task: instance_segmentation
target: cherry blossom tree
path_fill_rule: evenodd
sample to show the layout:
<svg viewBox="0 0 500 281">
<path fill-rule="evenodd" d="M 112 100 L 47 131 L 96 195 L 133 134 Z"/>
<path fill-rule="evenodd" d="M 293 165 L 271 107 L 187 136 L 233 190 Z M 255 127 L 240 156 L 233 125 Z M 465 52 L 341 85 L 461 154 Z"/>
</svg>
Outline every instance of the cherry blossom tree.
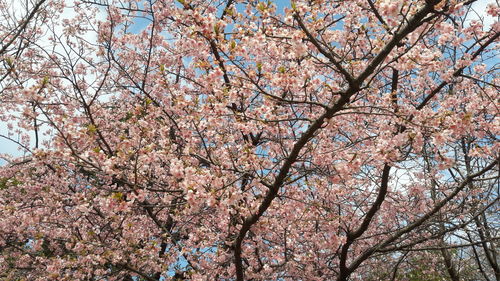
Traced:
<svg viewBox="0 0 500 281">
<path fill-rule="evenodd" d="M 474 0 L 363 0 L 341 1 L 311 0 L 277 1 L 235 0 L 62 1 L 57 0 L 28 3 L 18 21 L 11 17 L 17 11 L 4 0 L 0 0 L 1 16 L 10 21 L 0 24 L 1 49 L 0 118 L 11 130 L 1 137 L 17 142 L 24 153 L 24 157 L 2 156 L 8 163 L 0 168 L 0 276 L 6 280 L 451 280 L 500 280 L 498 256 L 499 86 L 498 68 L 499 6 L 491 3 L 484 12 L 473 10 Z M 486 15 L 495 19 L 492 24 L 484 21 Z"/>
</svg>

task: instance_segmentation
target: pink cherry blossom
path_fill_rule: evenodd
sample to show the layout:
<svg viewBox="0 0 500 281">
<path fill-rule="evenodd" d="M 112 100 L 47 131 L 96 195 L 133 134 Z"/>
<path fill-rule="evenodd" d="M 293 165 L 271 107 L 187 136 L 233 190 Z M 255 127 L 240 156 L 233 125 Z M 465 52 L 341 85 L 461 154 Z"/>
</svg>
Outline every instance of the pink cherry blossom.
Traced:
<svg viewBox="0 0 500 281">
<path fill-rule="evenodd" d="M 471 1 L 401 0 L 312 1 L 168 0 L 147 2 L 129 1 L 29 1 L 17 4 L 0 0 L 0 145 L 9 144 L 9 153 L 0 154 L 0 280 L 415 280 L 494 280 L 497 267 L 495 244 L 500 123 L 498 117 L 498 21 L 490 25 L 472 14 L 498 16 L 498 5 L 490 5 L 480 12 Z"/>
</svg>

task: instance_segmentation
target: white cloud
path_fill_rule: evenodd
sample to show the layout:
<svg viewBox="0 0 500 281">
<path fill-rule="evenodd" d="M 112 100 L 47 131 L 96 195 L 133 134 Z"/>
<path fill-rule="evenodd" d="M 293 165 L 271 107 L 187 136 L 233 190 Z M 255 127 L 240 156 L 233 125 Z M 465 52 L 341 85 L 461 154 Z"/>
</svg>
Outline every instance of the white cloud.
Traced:
<svg viewBox="0 0 500 281">
<path fill-rule="evenodd" d="M 468 18 L 466 22 L 468 26 L 469 22 L 473 20 L 479 20 L 483 22 L 484 30 L 488 30 L 492 24 L 496 21 L 498 21 L 498 18 L 496 18 L 486 13 L 488 4 L 499 5 L 498 0 L 481 0 L 474 2 L 472 5 L 472 9 L 471 13 L 468 14 Z"/>
</svg>

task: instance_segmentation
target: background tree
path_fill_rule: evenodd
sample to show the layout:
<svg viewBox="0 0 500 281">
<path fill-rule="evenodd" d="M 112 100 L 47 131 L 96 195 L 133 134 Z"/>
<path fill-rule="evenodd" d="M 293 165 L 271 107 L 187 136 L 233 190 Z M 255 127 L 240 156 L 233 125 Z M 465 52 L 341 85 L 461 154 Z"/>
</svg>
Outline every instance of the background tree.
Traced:
<svg viewBox="0 0 500 281">
<path fill-rule="evenodd" d="M 459 280 L 470 277 L 498 281 L 498 150 L 498 41 L 500 25 L 470 19 L 473 1 L 439 0 L 387 1 L 244 1 L 152 0 L 143 2 L 125 1 L 56 1 L 35 3 L 13 36 L 6 25 L 0 31 L 8 40 L 2 58 L 1 118 L 12 126 L 28 156 L 17 159 L 6 157 L 8 164 L 0 169 L 0 271 L 4 279 L 55 280 L 161 280 L 165 278 L 199 280 Z M 491 3 L 483 13 L 498 19 L 500 7 Z M 12 12 L 3 1 L 5 16 Z"/>
</svg>

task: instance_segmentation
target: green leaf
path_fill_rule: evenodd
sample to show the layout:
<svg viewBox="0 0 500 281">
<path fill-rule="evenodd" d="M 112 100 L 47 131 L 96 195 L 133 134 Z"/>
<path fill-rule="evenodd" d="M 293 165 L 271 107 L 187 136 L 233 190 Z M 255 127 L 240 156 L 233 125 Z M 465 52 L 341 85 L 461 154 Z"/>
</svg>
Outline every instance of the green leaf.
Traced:
<svg viewBox="0 0 500 281">
<path fill-rule="evenodd" d="M 46 86 L 49 82 L 49 77 L 47 76 L 45 76 L 42 81 L 41 85 L 42 87 Z"/>
<path fill-rule="evenodd" d="M 91 124 L 87 126 L 87 129 L 90 134 L 95 134 L 97 130 L 96 126 L 92 124 Z"/>
<path fill-rule="evenodd" d="M 0 178 L 0 190 L 3 190 L 8 188 L 7 183 L 9 179 L 5 177 L 4 178 Z"/>
<path fill-rule="evenodd" d="M 23 182 L 20 181 L 15 178 L 2 177 L 1 179 L 0 177 L 0 190 L 2 190 L 7 189 L 11 187 L 15 187 L 21 185 Z"/>
<path fill-rule="evenodd" d="M 263 2 L 259 2 L 258 6 L 257 4 L 257 9 L 262 12 L 266 10 L 267 8 L 266 4 Z"/>
<path fill-rule="evenodd" d="M 122 201 L 124 198 L 124 194 L 121 192 L 115 192 L 112 194 L 112 198 L 118 201 Z"/>
</svg>

